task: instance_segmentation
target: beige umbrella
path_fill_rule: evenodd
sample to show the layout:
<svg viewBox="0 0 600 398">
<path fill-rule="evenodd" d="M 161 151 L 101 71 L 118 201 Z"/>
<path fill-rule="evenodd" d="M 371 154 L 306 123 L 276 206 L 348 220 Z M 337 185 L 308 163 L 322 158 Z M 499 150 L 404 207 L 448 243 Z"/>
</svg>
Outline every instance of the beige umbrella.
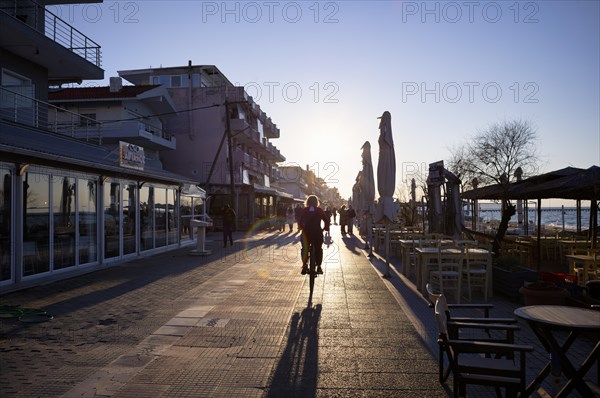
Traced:
<svg viewBox="0 0 600 398">
<path fill-rule="evenodd" d="M 372 255 L 372 247 L 373 243 L 372 230 L 372 226 L 374 210 L 375 182 L 371 153 L 371 146 L 368 140 L 366 141 L 361 148 L 362 152 L 362 163 L 361 186 L 362 205 L 361 212 L 364 217 L 366 232 L 366 249 L 370 251 L 369 255 Z"/>
<path fill-rule="evenodd" d="M 377 178 L 378 192 L 380 197 L 379 202 L 379 209 L 376 218 L 376 222 L 389 223 L 396 221 L 396 208 L 394 203 L 393 196 L 395 190 L 396 170 L 395 154 L 391 124 L 391 114 L 386 110 L 380 118 L 379 153 L 379 157 L 377 169 Z"/>
<path fill-rule="evenodd" d="M 352 192 L 352 199 L 351 203 L 354 209 L 358 210 L 362 208 L 362 204 L 361 189 L 362 171 L 359 171 L 355 179 L 355 184 L 353 185 Z"/>
<path fill-rule="evenodd" d="M 396 172 L 396 168 L 395 153 L 392 134 L 391 121 L 391 112 L 385 111 L 380 118 L 380 123 L 379 127 L 380 131 L 379 140 L 379 156 L 377 170 L 377 178 L 378 192 L 380 196 L 375 218 L 376 222 L 386 224 L 385 245 L 386 269 L 385 277 L 392 277 L 389 273 L 389 225 L 396 221 L 396 208 L 394 203 L 393 196 L 395 190 Z"/>
</svg>

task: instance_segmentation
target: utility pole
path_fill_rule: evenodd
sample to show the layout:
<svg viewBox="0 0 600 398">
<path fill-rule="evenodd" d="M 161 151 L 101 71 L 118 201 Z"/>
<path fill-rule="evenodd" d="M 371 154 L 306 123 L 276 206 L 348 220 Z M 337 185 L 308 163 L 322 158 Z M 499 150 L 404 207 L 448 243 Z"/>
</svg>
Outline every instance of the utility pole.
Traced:
<svg viewBox="0 0 600 398">
<path fill-rule="evenodd" d="M 230 121 L 229 102 L 227 98 L 225 102 L 226 119 L 225 117 L 226 123 L 226 132 L 228 140 L 229 165 L 230 179 L 230 185 L 231 205 L 234 210 L 237 214 L 238 209 L 237 208 L 235 199 L 234 182 L 233 159 L 232 134 L 231 136 Z"/>
</svg>

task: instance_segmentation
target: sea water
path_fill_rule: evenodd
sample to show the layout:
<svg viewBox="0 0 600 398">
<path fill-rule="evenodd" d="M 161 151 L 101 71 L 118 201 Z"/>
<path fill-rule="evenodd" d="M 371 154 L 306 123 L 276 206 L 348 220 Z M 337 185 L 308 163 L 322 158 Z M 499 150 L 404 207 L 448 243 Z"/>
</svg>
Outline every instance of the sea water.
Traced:
<svg viewBox="0 0 600 398">
<path fill-rule="evenodd" d="M 576 207 L 541 207 L 541 224 L 551 228 L 556 228 L 568 230 L 575 230 L 577 226 L 577 211 Z M 480 222 L 499 221 L 501 218 L 500 205 L 490 204 L 482 204 L 479 210 Z M 581 207 L 581 228 L 586 231 L 589 227 L 590 207 Z M 530 224 L 537 225 L 537 207 L 530 205 L 528 209 L 528 220 Z M 511 218 L 510 222 L 518 222 L 518 215 L 516 214 Z"/>
</svg>

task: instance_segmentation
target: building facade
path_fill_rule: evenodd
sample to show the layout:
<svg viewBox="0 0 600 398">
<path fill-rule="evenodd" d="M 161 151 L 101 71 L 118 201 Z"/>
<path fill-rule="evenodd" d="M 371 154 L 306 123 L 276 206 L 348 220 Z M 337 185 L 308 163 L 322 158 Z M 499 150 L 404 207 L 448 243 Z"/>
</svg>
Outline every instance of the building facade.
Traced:
<svg viewBox="0 0 600 398">
<path fill-rule="evenodd" d="M 119 71 L 120 76 L 136 85 L 159 84 L 167 88 L 179 111 L 178 115 L 167 119 L 165 124 L 170 132 L 176 137 L 178 145 L 175 151 L 161 152 L 161 159 L 168 170 L 192 179 L 203 186 L 210 198 L 210 214 L 219 228 L 221 210 L 224 204 L 231 204 L 237 214 L 238 229 L 246 229 L 257 222 L 275 216 L 277 205 L 284 203 L 292 203 L 293 196 L 276 188 L 279 177 L 278 162 L 284 162 L 285 158 L 271 141 L 280 137 L 280 130 L 245 91 L 243 87 L 236 87 L 214 65 L 193 65 L 189 62 L 188 66 Z"/>
<path fill-rule="evenodd" d="M 137 145 L 131 142 L 143 135 L 138 124 L 124 128 L 125 132 L 103 135 L 103 124 L 90 112 L 79 113 L 48 103 L 48 88 L 89 79 L 103 79 L 100 46 L 44 7 L 50 4 L 68 4 L 77 2 L 20 0 L 0 2 L 0 293 L 7 292 L 100 269 L 137 256 L 147 255 L 180 246 L 183 227 L 180 208 L 187 202 L 197 212 L 202 212 L 202 191 L 190 189 L 193 180 L 165 171 L 156 157 L 149 141 L 168 146 L 173 144 L 161 137 L 148 137 Z M 137 95 L 138 103 L 145 104 L 140 95 L 157 94 L 156 87 Z"/>
</svg>

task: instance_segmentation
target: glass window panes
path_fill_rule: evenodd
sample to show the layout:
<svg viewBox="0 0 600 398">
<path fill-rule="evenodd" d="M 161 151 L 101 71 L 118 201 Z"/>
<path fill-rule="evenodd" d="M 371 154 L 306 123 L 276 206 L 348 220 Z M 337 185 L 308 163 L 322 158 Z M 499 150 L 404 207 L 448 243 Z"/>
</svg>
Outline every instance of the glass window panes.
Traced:
<svg viewBox="0 0 600 398">
<path fill-rule="evenodd" d="M 97 198 L 97 192 L 98 184 L 96 180 L 88 179 L 80 179 L 77 185 L 78 199 L 78 208 L 79 226 L 78 230 L 79 252 L 79 263 L 82 264 L 94 262 L 98 261 L 97 252 Z"/>
<path fill-rule="evenodd" d="M 155 247 L 161 247 L 167 245 L 167 220 L 166 207 L 167 203 L 166 190 L 165 188 L 154 187 L 155 195 L 154 215 L 155 219 Z"/>
<path fill-rule="evenodd" d="M 121 194 L 119 182 L 112 182 L 104 184 L 104 238 L 105 240 L 104 245 L 105 247 L 104 258 L 118 257 L 120 253 L 120 212 Z"/>
<path fill-rule="evenodd" d="M 53 269 L 61 269 L 75 265 L 75 191 L 75 178 L 63 176 L 54 176 L 52 180 L 53 204 L 52 208 L 53 212 Z"/>
<path fill-rule="evenodd" d="M 167 189 L 168 197 L 167 209 L 168 233 L 168 244 L 173 244 L 178 242 L 178 236 L 179 232 L 178 221 L 176 206 L 176 200 L 177 190 L 173 189 Z"/>
<path fill-rule="evenodd" d="M 12 279 L 12 262 L 13 258 L 12 241 L 12 201 L 12 191 L 13 175 L 10 170 L 0 168 L 0 281 L 4 281 Z"/>
<path fill-rule="evenodd" d="M 32 172 L 26 172 L 23 184 L 23 255 L 23 275 L 27 276 L 50 271 L 49 259 L 50 261 L 50 214 L 49 175 Z"/>
<path fill-rule="evenodd" d="M 125 186 L 124 192 L 123 203 L 123 255 L 131 254 L 136 252 L 136 218 L 137 196 L 137 183 L 130 183 Z"/>
<path fill-rule="evenodd" d="M 154 187 L 142 186 L 139 191 L 140 201 L 140 230 L 141 236 L 140 243 L 142 251 L 154 248 Z"/>
</svg>

